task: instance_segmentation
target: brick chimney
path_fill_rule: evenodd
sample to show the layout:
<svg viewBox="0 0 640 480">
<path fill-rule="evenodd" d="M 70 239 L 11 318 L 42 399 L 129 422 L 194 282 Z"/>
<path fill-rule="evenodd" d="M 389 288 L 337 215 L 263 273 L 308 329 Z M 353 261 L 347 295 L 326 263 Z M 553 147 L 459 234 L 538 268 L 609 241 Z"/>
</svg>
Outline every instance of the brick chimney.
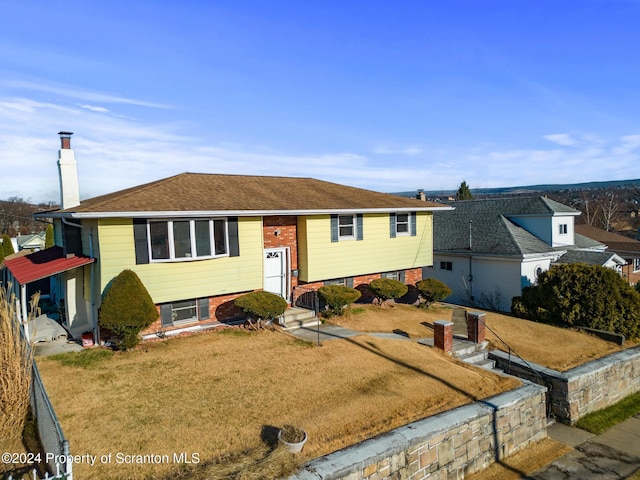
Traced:
<svg viewBox="0 0 640 480">
<path fill-rule="evenodd" d="M 79 184 L 77 168 L 77 164 L 73 150 L 71 150 L 71 138 L 72 132 L 59 131 L 61 142 L 61 147 L 58 154 L 58 162 L 60 182 L 61 198 L 61 209 L 66 209 L 75 207 L 80 205 L 79 192 Z"/>
</svg>

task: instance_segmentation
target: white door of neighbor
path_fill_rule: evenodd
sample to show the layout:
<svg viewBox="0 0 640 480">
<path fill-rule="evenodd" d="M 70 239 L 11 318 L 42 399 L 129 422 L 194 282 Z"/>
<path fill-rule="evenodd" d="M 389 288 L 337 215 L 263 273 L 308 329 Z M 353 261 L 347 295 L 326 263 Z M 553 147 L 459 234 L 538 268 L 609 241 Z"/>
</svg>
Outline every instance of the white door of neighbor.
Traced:
<svg viewBox="0 0 640 480">
<path fill-rule="evenodd" d="M 277 249 L 266 249 L 264 255 L 264 290 L 281 296 L 288 300 L 288 283 L 287 252 L 286 248 L 279 248 Z"/>
</svg>

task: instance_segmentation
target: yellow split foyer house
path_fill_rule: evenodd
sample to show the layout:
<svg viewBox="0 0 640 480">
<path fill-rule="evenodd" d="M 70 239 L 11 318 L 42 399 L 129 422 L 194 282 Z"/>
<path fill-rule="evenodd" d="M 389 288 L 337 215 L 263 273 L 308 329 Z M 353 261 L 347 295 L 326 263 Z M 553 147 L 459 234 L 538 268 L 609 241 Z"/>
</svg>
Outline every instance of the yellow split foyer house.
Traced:
<svg viewBox="0 0 640 480">
<path fill-rule="evenodd" d="M 57 249 L 62 248 L 61 271 L 55 268 L 47 271 L 58 282 L 66 313 L 65 326 L 75 338 L 90 330 L 99 341 L 98 311 L 102 297 L 111 280 L 126 268 L 137 273 L 159 309 L 159 319 L 142 333 L 151 336 L 156 332 L 171 333 L 208 327 L 240 316 L 232 301 L 243 293 L 260 290 L 277 293 L 293 304 L 300 291 L 314 290 L 325 284 L 343 284 L 357 288 L 376 278 L 389 277 L 413 284 L 421 280 L 423 267 L 432 265 L 433 226 L 432 215 L 433 210 L 451 210 L 448 206 L 306 178 L 186 173 L 80 202 L 76 159 L 70 147 L 71 132 L 60 132 L 59 163 L 62 207 L 58 210 L 40 213 L 36 217 L 54 219 Z"/>
</svg>

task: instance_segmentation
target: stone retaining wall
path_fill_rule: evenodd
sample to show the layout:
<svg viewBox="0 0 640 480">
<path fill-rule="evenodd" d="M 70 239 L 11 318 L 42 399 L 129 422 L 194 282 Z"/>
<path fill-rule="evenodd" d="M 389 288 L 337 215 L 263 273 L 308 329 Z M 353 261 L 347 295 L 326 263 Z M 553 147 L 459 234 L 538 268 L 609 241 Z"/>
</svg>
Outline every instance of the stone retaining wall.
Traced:
<svg viewBox="0 0 640 480">
<path fill-rule="evenodd" d="M 560 372 L 532 363 L 526 363 L 515 357 L 499 351 L 494 351 L 489 354 L 490 358 L 496 361 L 496 366 L 511 374 L 548 387 L 552 414 L 562 422 L 572 424 L 585 415 L 611 405 L 631 394 L 640 391 L 640 347 L 633 347 L 590 362 L 565 372 Z"/>
<path fill-rule="evenodd" d="M 532 443 L 546 438 L 546 419 L 544 401 L 546 389 L 537 385 L 527 384 L 518 389 L 498 395 L 484 401 L 464 406 L 412 423 L 358 444 L 317 459 L 311 462 L 288 480 L 366 480 L 401 479 L 409 480 L 462 478 L 466 475 L 485 469 L 494 462 L 516 452 Z"/>
</svg>

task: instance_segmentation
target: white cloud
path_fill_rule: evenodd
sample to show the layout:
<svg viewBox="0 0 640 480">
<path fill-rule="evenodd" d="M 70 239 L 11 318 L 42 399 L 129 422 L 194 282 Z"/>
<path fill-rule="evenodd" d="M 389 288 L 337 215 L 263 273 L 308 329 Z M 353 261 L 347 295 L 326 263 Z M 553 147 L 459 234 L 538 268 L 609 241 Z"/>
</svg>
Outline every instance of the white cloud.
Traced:
<svg viewBox="0 0 640 480">
<path fill-rule="evenodd" d="M 110 111 L 108 109 L 103 107 L 90 105 L 84 104 L 80 104 L 79 107 L 85 109 L 92 111 L 102 113 L 106 113 Z"/>
<path fill-rule="evenodd" d="M 117 106 L 109 109 L 89 103 L 62 105 L 22 97 L 4 98 L 0 96 L 0 164 L 3 174 L 0 178 L 0 199 L 16 196 L 35 201 L 57 201 L 58 195 L 57 151 L 60 143 L 55 132 L 62 130 L 75 131 L 71 142 L 78 160 L 82 199 L 145 183 L 183 172 L 224 173 L 312 177 L 334 182 L 382 191 L 407 191 L 419 188 L 430 190 L 453 190 L 465 179 L 473 188 L 527 185 L 543 183 L 571 183 L 604 179 L 637 178 L 640 161 L 640 134 L 631 134 L 611 139 L 604 139 L 595 134 L 554 134 L 555 144 L 548 149 L 502 148 L 494 143 L 465 146 L 437 145 L 431 150 L 413 143 L 407 146 L 378 148 L 371 156 L 358 151 L 335 151 L 290 153 L 264 143 L 254 146 L 211 141 L 205 138 L 186 135 L 184 124 L 144 122 L 120 115 Z M 379 155 L 408 155 L 392 166 L 386 157 L 375 158 Z M 566 143 L 573 139 L 570 150 L 557 140 Z"/>
<path fill-rule="evenodd" d="M 568 134 L 564 133 L 565 134 L 551 134 L 543 136 L 543 138 L 557 144 L 564 146 L 572 146 L 579 143 Z"/>
<path fill-rule="evenodd" d="M 380 155 L 396 155 L 413 156 L 421 154 L 424 151 L 422 147 L 418 145 L 412 145 L 404 147 L 382 145 L 373 148 L 372 153 Z"/>
<path fill-rule="evenodd" d="M 66 97 L 71 98 L 99 103 L 123 104 L 162 109 L 167 109 L 172 108 L 169 105 L 137 99 L 133 99 L 113 94 L 93 91 L 74 86 L 49 84 L 26 81 L 5 80 L 0 82 L 3 87 L 25 91 L 34 91 L 46 93 L 50 93 Z"/>
</svg>

